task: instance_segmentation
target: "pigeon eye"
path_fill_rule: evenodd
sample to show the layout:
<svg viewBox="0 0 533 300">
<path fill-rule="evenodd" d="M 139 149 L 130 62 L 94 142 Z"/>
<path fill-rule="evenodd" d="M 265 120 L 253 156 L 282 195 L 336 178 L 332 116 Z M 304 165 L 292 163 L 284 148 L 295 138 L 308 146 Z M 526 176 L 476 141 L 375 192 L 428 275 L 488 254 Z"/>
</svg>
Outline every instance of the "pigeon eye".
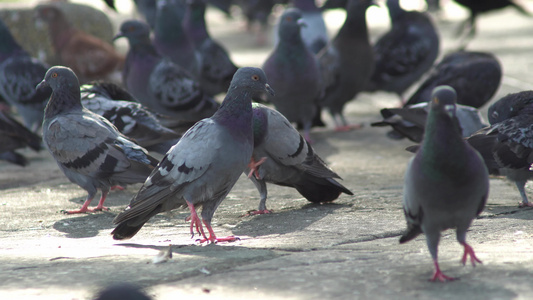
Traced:
<svg viewBox="0 0 533 300">
<path fill-rule="evenodd" d="M 258 75 L 254 75 L 250 78 L 252 78 L 252 80 L 257 81 L 259 80 L 259 76 Z"/>
<path fill-rule="evenodd" d="M 51 77 L 54 78 L 55 78 L 59 75 L 58 74 L 54 72 L 55 73 L 52 73 Z"/>
</svg>

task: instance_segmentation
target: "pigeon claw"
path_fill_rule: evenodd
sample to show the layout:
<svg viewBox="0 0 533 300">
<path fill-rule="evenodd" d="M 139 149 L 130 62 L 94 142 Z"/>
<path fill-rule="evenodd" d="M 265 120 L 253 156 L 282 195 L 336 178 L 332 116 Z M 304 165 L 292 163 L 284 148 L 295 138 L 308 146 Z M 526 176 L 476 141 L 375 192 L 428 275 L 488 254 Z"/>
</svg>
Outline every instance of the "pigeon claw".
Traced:
<svg viewBox="0 0 533 300">
<path fill-rule="evenodd" d="M 532 207 L 533 207 L 533 203 L 531 202 L 520 202 L 518 206 L 519 208 Z"/>
<path fill-rule="evenodd" d="M 271 210 L 265 209 L 263 210 L 252 210 L 247 212 L 244 216 L 249 216 L 265 214 L 270 214 L 274 212 Z"/>
<path fill-rule="evenodd" d="M 441 282 L 444 282 L 457 280 L 460 278 L 456 278 L 447 276 L 441 271 L 437 261 L 435 259 L 434 263 L 435 271 L 431 279 L 429 279 L 429 281 L 434 282 L 437 280 Z"/>
<path fill-rule="evenodd" d="M 256 175 L 254 176 L 258 179 L 260 179 L 260 174 L 259 176 L 258 168 L 261 164 L 265 162 L 267 158 L 265 157 L 264 157 L 257 161 L 255 161 L 253 157 L 252 157 L 249 164 L 248 163 L 248 167 L 250 170 L 249 175 L 248 173 L 248 178 L 251 178 L 252 175 Z"/>
<path fill-rule="evenodd" d="M 463 256 L 461 260 L 462 264 L 465 265 L 468 257 L 469 255 L 472 266 L 476 267 L 476 262 L 478 263 L 482 263 L 476 256 L 472 247 L 466 243 L 463 243 L 464 248 L 464 252 Z"/>
<path fill-rule="evenodd" d="M 353 125 L 349 125 L 339 126 L 335 127 L 335 131 L 338 132 L 346 132 L 348 131 L 360 129 L 364 127 L 363 124 L 351 124 Z"/>
</svg>

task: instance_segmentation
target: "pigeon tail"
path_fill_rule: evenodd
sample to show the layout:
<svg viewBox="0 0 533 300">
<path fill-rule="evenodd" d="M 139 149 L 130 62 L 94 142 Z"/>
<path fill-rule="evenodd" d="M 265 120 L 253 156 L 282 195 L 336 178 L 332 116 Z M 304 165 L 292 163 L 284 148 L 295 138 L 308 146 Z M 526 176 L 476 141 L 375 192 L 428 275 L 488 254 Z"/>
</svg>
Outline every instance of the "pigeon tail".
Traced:
<svg viewBox="0 0 533 300">
<path fill-rule="evenodd" d="M 401 237 L 399 241 L 400 245 L 401 244 L 405 243 L 415 238 L 422 233 L 421 227 L 418 225 L 412 224 L 408 224 L 408 226 L 407 230 Z M 438 264 L 437 267 L 438 269 Z"/>
<path fill-rule="evenodd" d="M 316 178 L 309 174 L 304 174 L 301 181 L 294 184 L 294 186 L 300 194 L 306 198 L 309 202 L 318 203 L 331 202 L 338 198 L 341 193 L 345 193 L 349 195 L 353 195 L 353 193 L 342 185 L 333 179 L 329 178 Z"/>
</svg>

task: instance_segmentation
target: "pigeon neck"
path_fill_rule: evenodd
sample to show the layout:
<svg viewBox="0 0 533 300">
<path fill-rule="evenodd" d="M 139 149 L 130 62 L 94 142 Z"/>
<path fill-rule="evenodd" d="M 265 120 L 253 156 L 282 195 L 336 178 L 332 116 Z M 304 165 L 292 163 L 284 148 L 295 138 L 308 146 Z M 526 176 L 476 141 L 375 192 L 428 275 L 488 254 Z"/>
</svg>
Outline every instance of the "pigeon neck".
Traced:
<svg viewBox="0 0 533 300">
<path fill-rule="evenodd" d="M 183 17 L 174 7 L 164 7 L 159 11 L 158 9 L 158 17 L 155 25 L 154 32 L 154 36 L 158 39 L 164 41 L 180 41 L 184 40 L 185 36 L 185 32 L 182 25 Z"/>
<path fill-rule="evenodd" d="M 252 108 L 251 101 L 252 97 L 251 93 L 240 88 L 230 88 L 227 95 L 217 112 L 210 118 L 220 124 L 227 127 L 236 132 L 249 130 L 251 134 L 252 112 Z"/>
<path fill-rule="evenodd" d="M 45 117 L 50 118 L 60 113 L 79 109 L 80 111 L 82 108 L 80 90 L 78 85 L 71 83 L 64 88 L 54 90 L 45 108 Z"/>
<path fill-rule="evenodd" d="M 149 37 L 145 37 L 135 38 L 129 39 L 130 49 L 130 51 L 134 53 L 138 53 L 149 54 L 155 56 L 159 56 Z"/>
<path fill-rule="evenodd" d="M 424 156 L 432 163 L 446 162 L 448 164 L 465 164 L 461 159 L 467 156 L 457 152 L 459 152 L 465 149 L 461 131 L 457 120 L 450 117 L 444 112 L 430 110 L 425 130 L 425 136 L 423 142 Z M 450 158 L 453 154 L 454 159 L 452 163 Z"/>
<path fill-rule="evenodd" d="M 368 31 L 366 21 L 366 9 L 352 9 L 354 8 L 348 10 L 346 18 L 344 23 L 339 32 L 337 36 L 342 36 L 359 37 L 364 39 L 368 39 Z"/>
<path fill-rule="evenodd" d="M 253 130 L 254 142 L 254 147 L 261 145 L 265 137 L 266 133 L 266 129 L 268 125 L 268 120 L 266 115 L 263 109 L 257 104 L 252 104 L 253 112 L 252 126 Z"/>
<path fill-rule="evenodd" d="M 183 22 L 184 28 L 190 40 L 198 47 L 205 40 L 210 37 L 207 30 L 205 19 L 205 12 L 206 8 L 205 4 L 194 4 L 187 9 Z"/>
<path fill-rule="evenodd" d="M 406 11 L 402 9 L 399 3 L 399 0 L 388 0 L 387 3 L 388 10 L 389 12 L 389 16 L 391 20 L 392 24 L 393 23 L 405 13 Z"/>
</svg>

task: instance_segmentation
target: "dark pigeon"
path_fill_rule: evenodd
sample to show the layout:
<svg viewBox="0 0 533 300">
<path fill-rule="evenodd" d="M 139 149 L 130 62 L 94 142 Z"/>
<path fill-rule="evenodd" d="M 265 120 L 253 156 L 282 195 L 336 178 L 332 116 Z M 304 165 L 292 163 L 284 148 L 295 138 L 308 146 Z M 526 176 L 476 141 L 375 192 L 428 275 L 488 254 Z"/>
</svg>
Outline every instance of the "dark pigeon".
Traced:
<svg viewBox="0 0 533 300">
<path fill-rule="evenodd" d="M 41 137 L 29 130 L 14 119 L 4 112 L 0 111 L 0 159 L 7 161 L 20 166 L 26 166 L 29 162 L 24 156 L 16 152 L 15 150 L 28 147 L 36 151 L 41 150 Z"/>
<path fill-rule="evenodd" d="M 456 51 L 445 56 L 434 68 L 426 79 L 409 99 L 405 105 L 409 105 L 426 102 L 430 99 L 431 93 L 434 88 L 440 85 L 448 85 L 455 89 L 457 93 L 457 103 L 463 105 L 479 108 L 488 102 L 494 96 L 500 85 L 502 78 L 502 67 L 497 57 L 491 53 L 485 52 L 463 51 Z"/>
<path fill-rule="evenodd" d="M 44 143 L 62 171 L 70 181 L 77 184 L 88 192 L 87 198 L 81 209 L 66 212 L 69 213 L 78 213 L 91 212 L 106 209 L 103 205 L 110 188 L 114 186 L 144 182 L 158 162 L 154 157 L 149 156 L 145 150 L 124 136 L 106 119 L 85 109 L 81 104 L 79 80 L 70 68 L 56 66 L 49 69 L 41 83 L 36 87 L 50 86 L 53 91 L 52 95 L 45 109 L 43 127 L 43 137 Z M 96 208 L 88 208 L 98 189 L 102 189 L 102 196 Z"/>
<path fill-rule="evenodd" d="M 98 292 L 96 296 L 95 300 L 151 300 L 152 298 L 147 295 L 141 288 L 135 285 L 127 283 L 116 283 L 118 284 L 113 284 L 105 288 Z"/>
<path fill-rule="evenodd" d="M 374 56 L 372 48 L 370 44 L 368 30 L 366 22 L 366 11 L 370 6 L 374 4 L 373 0 L 349 0 L 346 7 L 347 15 L 345 21 L 336 36 L 327 47 L 322 50 L 318 55 L 325 88 L 325 94 L 321 101 L 323 107 L 328 109 L 335 122 L 336 130 L 347 130 L 353 128 L 359 128 L 361 125 L 349 126 L 343 114 L 343 109 L 346 103 L 356 97 L 358 93 L 364 89 L 374 69 Z"/>
<path fill-rule="evenodd" d="M 401 8 L 399 4 L 399 0 L 387 0 L 387 4 L 391 21 L 391 28 L 388 32 L 378 39 L 374 46 L 375 60 L 375 70 L 366 88 L 367 91 L 384 91 L 396 93 L 404 104 L 404 93 L 430 69 L 437 58 L 439 51 L 439 36 L 437 30 L 428 14 L 424 12 L 410 11 L 406 11 Z"/>
<path fill-rule="evenodd" d="M 426 126 L 426 135 L 420 148 L 408 164 L 405 176 L 403 206 L 408 229 L 400 239 L 400 243 L 405 243 L 415 238 L 421 233 L 425 234 L 428 247 L 433 260 L 435 271 L 430 281 L 446 281 L 456 279 L 443 274 L 439 267 L 437 253 L 441 232 L 447 229 L 456 228 L 456 239 L 464 248 L 464 254 L 461 261 L 464 265 L 470 255 L 471 264 L 482 263 L 476 256 L 472 247 L 466 243 L 466 233 L 473 219 L 480 214 L 486 203 L 489 190 L 489 184 L 488 173 L 480 154 L 474 149 L 462 138 L 460 130 L 454 121 L 456 93 L 452 88 L 446 86 L 436 87 L 432 95 L 431 107 Z"/>
<path fill-rule="evenodd" d="M 148 150 L 156 149 L 158 153 L 165 154 L 179 139 L 181 135 L 170 129 L 163 126 L 155 115 L 142 106 L 140 103 L 134 102 L 134 98 L 125 90 L 113 83 L 100 81 L 81 86 L 81 100 L 84 107 L 95 113 L 104 117 L 108 120 L 123 134 L 137 143 L 142 147 Z"/>
<path fill-rule="evenodd" d="M 213 96 L 227 91 L 233 76 L 237 68 L 231 59 L 227 51 L 218 42 L 211 38 L 207 30 L 205 16 L 206 4 L 204 0 L 189 0 L 185 16 L 183 22 L 183 26 L 190 40 L 194 45 L 200 56 L 199 78 L 202 89 L 209 95 Z"/>
<path fill-rule="evenodd" d="M 533 203 L 529 202 L 525 189 L 526 182 L 533 177 L 532 164 L 533 166 L 533 91 L 525 91 L 517 93 L 510 94 L 495 102 L 489 109 L 489 119 L 491 126 L 477 132 L 468 138 L 468 142 L 481 153 L 489 170 L 492 175 L 505 175 L 510 181 L 514 182 L 521 196 L 522 200 L 518 207 L 532 207 Z"/>
<path fill-rule="evenodd" d="M 168 58 L 176 64 L 187 70 L 194 76 L 198 78 L 200 71 L 200 56 L 195 49 L 194 45 L 189 39 L 182 25 L 187 5 L 181 0 L 168 0 L 158 2 L 157 7 L 157 16 L 154 31 L 153 43 L 158 53 L 163 56 Z"/>
<path fill-rule="evenodd" d="M 156 18 L 156 12 L 157 0 L 133 0 L 138 12 L 143 16 L 145 21 L 151 28 L 155 28 Z"/>
<path fill-rule="evenodd" d="M 253 148 L 252 113 L 251 99 L 266 91 L 272 92 L 267 82 L 264 72 L 256 68 L 241 68 L 236 73 L 220 109 L 212 117 L 200 121 L 190 128 L 176 145 L 171 149 L 152 173 L 127 208 L 114 219 L 114 223 L 119 225 L 112 232 L 114 239 L 121 240 L 133 237 L 151 217 L 159 213 L 186 206 L 190 209 L 191 231 L 194 237 L 194 229 L 203 236 L 203 241 L 233 241 L 236 237 L 216 238 L 211 225 L 211 220 L 216 209 L 232 188 L 249 162 L 255 171 L 260 162 L 251 161 Z M 209 238 L 205 235 L 202 224 L 196 212 L 198 206 L 202 207 L 202 220 L 209 233 Z"/>
<path fill-rule="evenodd" d="M 130 20 L 124 22 L 115 38 L 125 37 L 129 40 L 130 47 L 123 72 L 123 82 L 128 91 L 142 104 L 154 112 L 175 118 L 178 122 L 193 123 L 203 118 L 209 117 L 220 107 L 216 101 L 204 93 L 197 81 L 184 69 L 159 55 L 150 41 L 150 30 L 147 24 L 136 20 Z"/>
<path fill-rule="evenodd" d="M 348 1 L 349 0 L 326 0 L 320 8 L 321 10 L 340 9 L 345 8 Z"/>
<path fill-rule="evenodd" d="M 30 56 L 17 42 L 12 35 L 8 28 L 0 18 L 0 98 L 4 99 L 10 106 L 15 107 L 19 115 L 23 118 L 25 126 L 35 132 L 41 127 L 45 107 L 52 90 L 48 88 L 38 91 L 35 90 L 35 86 L 42 80 L 48 68 L 46 64 Z"/>
<path fill-rule="evenodd" d="M 277 110 L 283 114 L 289 121 L 302 124 L 306 140 L 310 141 L 310 137 L 309 133 L 318 108 L 316 102 L 323 91 L 318 62 L 314 55 L 303 42 L 300 33 L 301 26 L 306 26 L 302 22 L 300 10 L 295 8 L 289 8 L 283 14 L 280 19 L 279 31 L 279 41 L 276 47 L 263 64 L 263 68 L 269 79 L 269 83 L 276 92 L 276 97 L 269 97 L 269 101 L 275 105 Z"/>
<path fill-rule="evenodd" d="M 309 201 L 315 203 L 331 202 L 338 198 L 342 192 L 352 196 L 354 194 L 334 179 L 341 179 L 339 175 L 330 169 L 314 151 L 311 146 L 298 132 L 280 112 L 261 104 L 252 104 L 253 112 L 254 148 L 252 156 L 256 162 L 264 157 L 268 158 L 258 167 L 258 177 L 253 176 L 250 178 L 259 191 L 261 199 L 258 210 L 251 213 L 256 214 L 270 213 L 266 206 L 267 191 L 266 182 L 294 188 Z M 246 169 L 247 174 L 250 169 Z"/>
</svg>

